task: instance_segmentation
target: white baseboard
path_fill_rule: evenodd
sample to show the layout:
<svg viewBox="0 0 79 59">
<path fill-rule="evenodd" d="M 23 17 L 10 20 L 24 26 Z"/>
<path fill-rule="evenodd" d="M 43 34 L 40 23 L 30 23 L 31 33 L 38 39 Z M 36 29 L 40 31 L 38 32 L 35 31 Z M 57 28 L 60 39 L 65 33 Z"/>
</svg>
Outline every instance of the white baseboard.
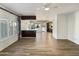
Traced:
<svg viewBox="0 0 79 59">
<path fill-rule="evenodd" d="M 77 40 L 69 40 L 72 41 L 74 43 L 79 45 L 79 41 Z"/>
</svg>

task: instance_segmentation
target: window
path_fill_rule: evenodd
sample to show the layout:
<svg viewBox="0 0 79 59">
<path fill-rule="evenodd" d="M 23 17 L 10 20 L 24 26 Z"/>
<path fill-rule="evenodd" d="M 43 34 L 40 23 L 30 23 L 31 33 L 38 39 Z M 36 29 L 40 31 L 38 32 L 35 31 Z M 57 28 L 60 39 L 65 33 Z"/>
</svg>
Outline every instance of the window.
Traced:
<svg viewBox="0 0 79 59">
<path fill-rule="evenodd" d="M 4 38 L 16 35 L 18 35 L 18 21 L 10 21 L 4 20 L 0 20 L 0 39 L 4 39 Z"/>
<path fill-rule="evenodd" d="M 9 24 L 9 36 L 12 36 L 13 34 L 13 21 L 10 21 Z"/>
<path fill-rule="evenodd" d="M 16 21 L 10 21 L 9 24 L 9 36 L 16 35 L 18 34 L 18 22 Z"/>
<path fill-rule="evenodd" d="M 18 25 L 18 21 L 14 21 L 13 23 L 14 29 L 14 35 L 17 35 L 19 30 Z"/>
<path fill-rule="evenodd" d="M 4 19 L 3 22 L 1 19 L 0 24 L 0 38 L 4 38 L 8 36 L 8 29 L 7 26 L 8 28 L 7 23 Z"/>
</svg>

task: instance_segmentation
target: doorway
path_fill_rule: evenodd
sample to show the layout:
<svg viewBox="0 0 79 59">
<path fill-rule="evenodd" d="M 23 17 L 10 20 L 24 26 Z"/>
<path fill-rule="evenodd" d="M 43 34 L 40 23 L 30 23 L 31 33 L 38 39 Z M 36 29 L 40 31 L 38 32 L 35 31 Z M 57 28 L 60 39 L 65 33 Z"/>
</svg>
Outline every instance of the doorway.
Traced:
<svg viewBox="0 0 79 59">
<path fill-rule="evenodd" d="M 51 32 L 52 34 L 53 30 L 53 22 L 48 22 L 47 25 L 47 32 Z"/>
</svg>

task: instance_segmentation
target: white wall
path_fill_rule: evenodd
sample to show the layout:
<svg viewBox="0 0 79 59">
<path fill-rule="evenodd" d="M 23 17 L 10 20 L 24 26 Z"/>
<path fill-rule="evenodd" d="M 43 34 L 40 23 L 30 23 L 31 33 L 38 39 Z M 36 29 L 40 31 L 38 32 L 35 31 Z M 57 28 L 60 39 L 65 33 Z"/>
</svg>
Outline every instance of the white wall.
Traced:
<svg viewBox="0 0 79 59">
<path fill-rule="evenodd" d="M 57 38 L 57 14 L 53 20 L 52 18 L 53 24 L 53 36 L 56 40 Z"/>
<path fill-rule="evenodd" d="M 79 44 L 79 12 L 78 10 L 75 14 L 75 27 L 74 38 L 74 42 L 78 44 Z"/>
<path fill-rule="evenodd" d="M 67 13 L 58 15 L 57 22 L 57 39 L 67 39 L 77 44 L 79 44 L 79 11 L 77 11 L 75 12 Z"/>
<path fill-rule="evenodd" d="M 68 39 L 73 42 L 77 44 L 79 44 L 79 11 L 75 11 L 77 12 L 73 12 L 68 15 L 67 14 L 68 24 Z"/>
<path fill-rule="evenodd" d="M 2 51 L 2 50 L 10 45 L 18 40 L 18 35 L 12 35 L 14 36 L 9 36 L 4 39 L 0 39 L 0 51 Z M 3 20 L 4 19 L 9 22 L 12 20 L 12 21 L 16 21 L 17 20 L 17 16 L 16 16 L 5 11 L 1 9 L 0 10 L 0 20 Z"/>
<path fill-rule="evenodd" d="M 74 40 L 74 36 L 75 26 L 75 13 L 73 12 L 71 13 L 69 13 L 65 16 L 67 16 L 68 23 L 67 21 L 68 27 L 68 39 L 72 41 Z"/>
<path fill-rule="evenodd" d="M 66 15 L 67 25 L 68 23 L 67 27 L 68 31 L 67 30 L 68 34 L 68 40 L 69 40 L 77 44 L 79 44 L 79 12 L 77 10 L 76 12 L 68 13 Z"/>
<path fill-rule="evenodd" d="M 64 14 L 60 14 L 59 16 L 58 14 L 57 21 L 57 39 L 67 39 L 67 22 L 66 15 Z"/>
<path fill-rule="evenodd" d="M 57 18 L 57 39 L 65 39 L 74 40 L 74 33 L 75 29 L 74 31 L 75 23 L 75 19 L 74 12 L 69 13 L 59 14 Z"/>
<path fill-rule="evenodd" d="M 73 39 L 74 41 L 74 37 L 75 25 L 75 13 L 73 12 L 69 13 L 66 13 L 58 15 L 57 20 L 57 25 L 58 23 L 57 28 L 57 39 L 68 39 L 72 41 Z"/>
</svg>

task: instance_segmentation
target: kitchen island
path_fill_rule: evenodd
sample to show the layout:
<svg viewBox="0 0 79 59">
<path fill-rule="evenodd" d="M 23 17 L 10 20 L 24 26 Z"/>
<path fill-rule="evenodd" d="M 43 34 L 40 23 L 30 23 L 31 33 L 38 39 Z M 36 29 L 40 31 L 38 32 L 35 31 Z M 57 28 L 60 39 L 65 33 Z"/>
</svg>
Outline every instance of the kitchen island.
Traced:
<svg viewBox="0 0 79 59">
<path fill-rule="evenodd" d="M 36 37 L 36 30 L 21 30 L 21 36 L 24 37 Z"/>
</svg>

